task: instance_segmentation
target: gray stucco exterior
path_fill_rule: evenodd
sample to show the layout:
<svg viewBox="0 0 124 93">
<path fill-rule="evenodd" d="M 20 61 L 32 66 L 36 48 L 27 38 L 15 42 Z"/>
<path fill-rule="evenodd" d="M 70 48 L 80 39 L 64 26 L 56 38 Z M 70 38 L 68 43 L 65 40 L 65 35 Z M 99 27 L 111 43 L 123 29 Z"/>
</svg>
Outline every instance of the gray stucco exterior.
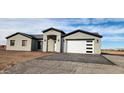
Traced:
<svg viewBox="0 0 124 93">
<path fill-rule="evenodd" d="M 52 40 L 51 39 L 49 41 L 48 36 L 52 36 L 53 35 L 53 36 L 56 36 L 56 51 L 55 52 L 61 52 L 61 48 L 62 48 L 61 43 L 62 43 L 62 33 L 61 32 L 58 32 L 53 30 L 50 30 L 46 32 L 43 35 L 43 50 L 45 52 L 49 51 L 50 53 L 51 51 L 49 51 L 48 47 L 50 47 L 50 50 L 53 47 L 50 45 L 52 43 Z M 49 46 L 48 46 L 49 45 Z"/>
<path fill-rule="evenodd" d="M 21 51 L 31 51 L 32 49 L 32 39 L 29 38 L 21 35 L 19 34 L 16 35 L 12 37 L 7 39 L 7 45 L 6 50 L 10 50 Z M 22 46 L 22 40 L 27 40 L 27 44 L 28 42 L 27 46 Z M 14 46 L 10 46 L 10 40 L 15 40 L 15 45 Z"/>
<path fill-rule="evenodd" d="M 94 36 L 83 33 L 79 32 L 72 34 L 63 38 L 64 40 L 64 51 L 66 54 L 67 50 L 66 51 L 67 47 L 67 40 L 76 40 L 74 39 L 79 40 L 91 40 L 92 39 L 94 43 L 94 54 L 100 54 L 101 52 L 101 38 Z M 98 39 L 99 42 L 97 42 Z"/>
<path fill-rule="evenodd" d="M 80 40 L 84 41 L 91 40 L 93 41 L 93 54 L 100 54 L 101 52 L 101 40 L 102 36 L 97 33 L 98 34 L 94 33 L 88 32 L 79 30 L 66 34 L 62 31 L 54 28 L 49 28 L 51 29 L 44 30 L 42 35 L 41 36 L 35 35 L 30 35 L 22 33 L 17 33 L 7 37 L 7 46 L 6 50 L 10 50 L 23 51 L 35 51 L 52 52 L 60 52 L 58 53 L 62 52 L 67 53 L 67 49 L 68 45 L 67 44 L 68 40 L 75 40 L 79 41 Z M 10 40 L 15 40 L 15 44 L 14 46 L 10 46 Z M 22 40 L 27 40 L 27 44 L 26 46 L 22 46 Z"/>
</svg>

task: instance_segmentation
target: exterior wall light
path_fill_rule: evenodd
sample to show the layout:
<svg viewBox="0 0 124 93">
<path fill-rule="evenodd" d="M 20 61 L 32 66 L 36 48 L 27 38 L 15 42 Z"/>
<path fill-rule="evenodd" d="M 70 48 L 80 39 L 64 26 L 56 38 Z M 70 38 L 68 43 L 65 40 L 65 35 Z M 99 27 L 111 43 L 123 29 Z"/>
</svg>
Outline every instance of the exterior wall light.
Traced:
<svg viewBox="0 0 124 93">
<path fill-rule="evenodd" d="M 99 40 L 97 38 L 97 43 L 99 43 Z"/>
</svg>

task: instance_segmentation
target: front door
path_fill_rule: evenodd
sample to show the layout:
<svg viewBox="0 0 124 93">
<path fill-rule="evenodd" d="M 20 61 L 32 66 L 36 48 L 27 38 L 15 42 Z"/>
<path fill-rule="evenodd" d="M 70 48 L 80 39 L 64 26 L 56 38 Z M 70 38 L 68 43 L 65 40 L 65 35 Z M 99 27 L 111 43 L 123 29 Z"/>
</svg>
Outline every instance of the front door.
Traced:
<svg viewBox="0 0 124 93">
<path fill-rule="evenodd" d="M 39 41 L 38 40 L 37 47 L 38 50 L 42 50 L 42 43 L 43 42 Z"/>
<path fill-rule="evenodd" d="M 54 50 L 55 47 L 55 44 L 53 39 L 49 39 L 48 42 L 48 52 L 54 52 L 55 48 Z"/>
<path fill-rule="evenodd" d="M 47 43 L 47 51 L 50 52 L 55 52 L 56 50 L 56 35 L 50 35 L 46 38 L 48 38 Z"/>
</svg>

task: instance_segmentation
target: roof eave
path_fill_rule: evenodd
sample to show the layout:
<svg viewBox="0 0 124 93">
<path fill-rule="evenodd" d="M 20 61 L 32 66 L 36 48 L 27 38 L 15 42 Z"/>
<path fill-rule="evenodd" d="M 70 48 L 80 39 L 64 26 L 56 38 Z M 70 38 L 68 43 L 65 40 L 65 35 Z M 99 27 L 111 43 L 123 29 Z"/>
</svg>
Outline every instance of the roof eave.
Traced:
<svg viewBox="0 0 124 93">
<path fill-rule="evenodd" d="M 54 30 L 59 32 L 65 34 L 65 32 L 61 30 L 54 28 L 50 27 L 52 28 L 49 28 L 45 30 L 41 31 L 44 33 L 50 30 Z"/>
<path fill-rule="evenodd" d="M 19 32 L 16 33 L 6 37 L 6 39 L 10 38 L 18 34 L 19 34 L 32 39 L 36 39 L 30 36 L 25 35 Z"/>
<path fill-rule="evenodd" d="M 79 32 L 87 34 L 101 38 L 104 36 L 100 35 L 96 35 L 92 33 L 85 31 L 79 30 L 75 30 L 77 31 L 73 31 L 63 36 L 64 37 L 68 36 L 75 33 Z"/>
</svg>

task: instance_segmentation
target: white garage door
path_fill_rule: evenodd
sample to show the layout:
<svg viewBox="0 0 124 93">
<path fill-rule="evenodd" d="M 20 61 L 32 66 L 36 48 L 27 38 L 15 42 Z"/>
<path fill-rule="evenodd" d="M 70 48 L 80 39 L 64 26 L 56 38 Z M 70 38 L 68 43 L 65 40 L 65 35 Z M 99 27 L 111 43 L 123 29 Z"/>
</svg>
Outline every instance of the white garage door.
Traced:
<svg viewBox="0 0 124 93">
<path fill-rule="evenodd" d="M 67 52 L 70 53 L 86 53 L 86 41 L 82 40 L 68 40 L 67 43 Z"/>
<path fill-rule="evenodd" d="M 94 52 L 94 41 L 92 40 L 68 40 L 67 43 L 67 53 L 80 53 L 93 54 Z"/>
</svg>

